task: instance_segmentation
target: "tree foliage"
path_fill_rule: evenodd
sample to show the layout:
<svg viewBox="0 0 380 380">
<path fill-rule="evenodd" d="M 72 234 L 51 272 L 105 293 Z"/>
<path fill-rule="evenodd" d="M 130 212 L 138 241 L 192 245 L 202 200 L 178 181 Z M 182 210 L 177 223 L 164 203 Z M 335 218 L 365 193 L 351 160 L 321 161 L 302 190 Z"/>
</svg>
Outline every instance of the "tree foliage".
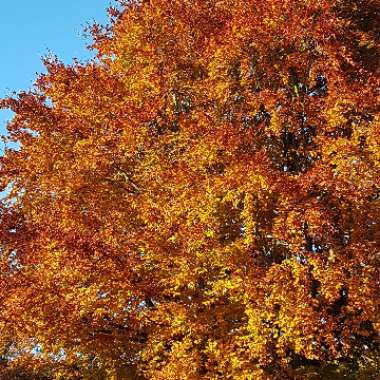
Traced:
<svg viewBox="0 0 380 380">
<path fill-rule="evenodd" d="M 7 147 L 0 163 L 3 197 L 0 216 L 0 294 L 1 364 L 2 378 L 71 379 L 242 379 L 375 379 L 379 376 L 380 288 L 380 193 L 379 32 L 380 2 L 376 0 L 155 0 L 121 2 L 119 9 L 109 8 L 110 26 L 92 26 L 97 59 L 65 65 L 55 58 L 45 59 L 46 73 L 38 77 L 34 89 L 2 101 L 2 108 L 11 108 L 16 114 L 8 126 L 7 140 L 18 144 L 16 148 Z"/>
</svg>

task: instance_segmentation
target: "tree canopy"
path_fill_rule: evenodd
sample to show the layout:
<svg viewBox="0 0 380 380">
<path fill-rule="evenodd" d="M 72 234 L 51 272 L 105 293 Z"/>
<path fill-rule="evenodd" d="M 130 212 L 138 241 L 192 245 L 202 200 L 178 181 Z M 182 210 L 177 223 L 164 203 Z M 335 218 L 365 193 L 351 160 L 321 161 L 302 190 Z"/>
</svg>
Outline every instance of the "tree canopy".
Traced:
<svg viewBox="0 0 380 380">
<path fill-rule="evenodd" d="M 33 89 L 2 100 L 0 105 L 16 112 L 5 137 L 6 147 L 0 163 L 0 183 L 4 194 L 0 206 L 0 375 L 8 379 L 94 379 L 213 380 L 340 379 L 379 378 L 380 289 L 380 68 L 380 2 L 376 0 L 165 0 L 131 1 L 109 9 L 110 25 L 91 28 L 97 59 L 66 65 L 53 57 L 45 58 L 46 73 L 39 76 Z"/>
</svg>

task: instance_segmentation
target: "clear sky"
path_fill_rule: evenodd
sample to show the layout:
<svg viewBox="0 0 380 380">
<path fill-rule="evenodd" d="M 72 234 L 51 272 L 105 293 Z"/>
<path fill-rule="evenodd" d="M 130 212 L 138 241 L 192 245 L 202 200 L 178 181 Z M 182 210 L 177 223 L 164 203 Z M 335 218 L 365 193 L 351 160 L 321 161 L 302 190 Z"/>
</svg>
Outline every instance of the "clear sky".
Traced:
<svg viewBox="0 0 380 380">
<path fill-rule="evenodd" d="M 0 0 L 0 37 L 1 45 L 0 74 L 0 98 L 8 95 L 13 91 L 25 90 L 30 89 L 38 73 L 44 72 L 41 57 L 47 55 L 49 51 L 57 56 L 66 63 L 70 63 L 74 57 L 82 61 L 91 57 L 91 52 L 85 49 L 89 42 L 83 36 L 83 30 L 86 25 L 95 21 L 103 24 L 107 22 L 106 8 L 114 3 L 110 0 Z M 0 111 L 0 134 L 4 133 L 6 120 L 10 119 L 11 113 L 6 111 Z"/>
</svg>

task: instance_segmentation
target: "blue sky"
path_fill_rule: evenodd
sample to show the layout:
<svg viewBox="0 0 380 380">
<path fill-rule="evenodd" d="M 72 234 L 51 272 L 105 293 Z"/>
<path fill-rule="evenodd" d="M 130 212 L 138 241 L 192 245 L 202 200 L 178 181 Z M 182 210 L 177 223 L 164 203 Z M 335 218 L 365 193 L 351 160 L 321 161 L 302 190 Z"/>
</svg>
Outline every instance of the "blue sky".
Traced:
<svg viewBox="0 0 380 380">
<path fill-rule="evenodd" d="M 102 23 L 107 23 L 106 7 L 114 3 L 110 0 L 20 0 L 15 1 L 7 0 L 0 0 L 0 36 L 1 41 L 0 78 L 0 98 L 8 95 L 13 91 L 25 90 L 31 88 L 37 74 L 44 71 L 41 61 L 41 57 L 47 55 L 49 51 L 57 56 L 66 63 L 70 63 L 74 57 L 84 61 L 92 56 L 90 51 L 86 50 L 86 45 L 90 42 L 83 37 L 83 28 L 89 23 L 96 21 Z M 11 117 L 10 111 L 0 111 L 0 133 L 4 134 L 6 121 Z"/>
</svg>

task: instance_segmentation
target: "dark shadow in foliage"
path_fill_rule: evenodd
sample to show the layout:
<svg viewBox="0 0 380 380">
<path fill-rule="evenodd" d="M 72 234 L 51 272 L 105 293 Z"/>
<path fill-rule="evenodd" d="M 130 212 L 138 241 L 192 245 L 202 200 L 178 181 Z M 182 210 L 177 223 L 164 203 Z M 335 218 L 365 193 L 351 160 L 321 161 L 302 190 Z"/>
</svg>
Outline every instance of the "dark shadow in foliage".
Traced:
<svg viewBox="0 0 380 380">
<path fill-rule="evenodd" d="M 379 47 L 380 39 L 380 5 L 378 1 L 374 0 L 343 0 L 336 3 L 336 11 L 340 17 L 350 22 L 346 29 L 346 33 L 340 37 L 344 38 L 345 44 L 349 49 L 355 62 L 359 64 L 366 70 L 372 73 L 379 72 L 380 51 Z M 351 75 L 352 80 L 356 80 L 355 75 L 357 68 L 353 68 L 347 72 Z"/>
</svg>

